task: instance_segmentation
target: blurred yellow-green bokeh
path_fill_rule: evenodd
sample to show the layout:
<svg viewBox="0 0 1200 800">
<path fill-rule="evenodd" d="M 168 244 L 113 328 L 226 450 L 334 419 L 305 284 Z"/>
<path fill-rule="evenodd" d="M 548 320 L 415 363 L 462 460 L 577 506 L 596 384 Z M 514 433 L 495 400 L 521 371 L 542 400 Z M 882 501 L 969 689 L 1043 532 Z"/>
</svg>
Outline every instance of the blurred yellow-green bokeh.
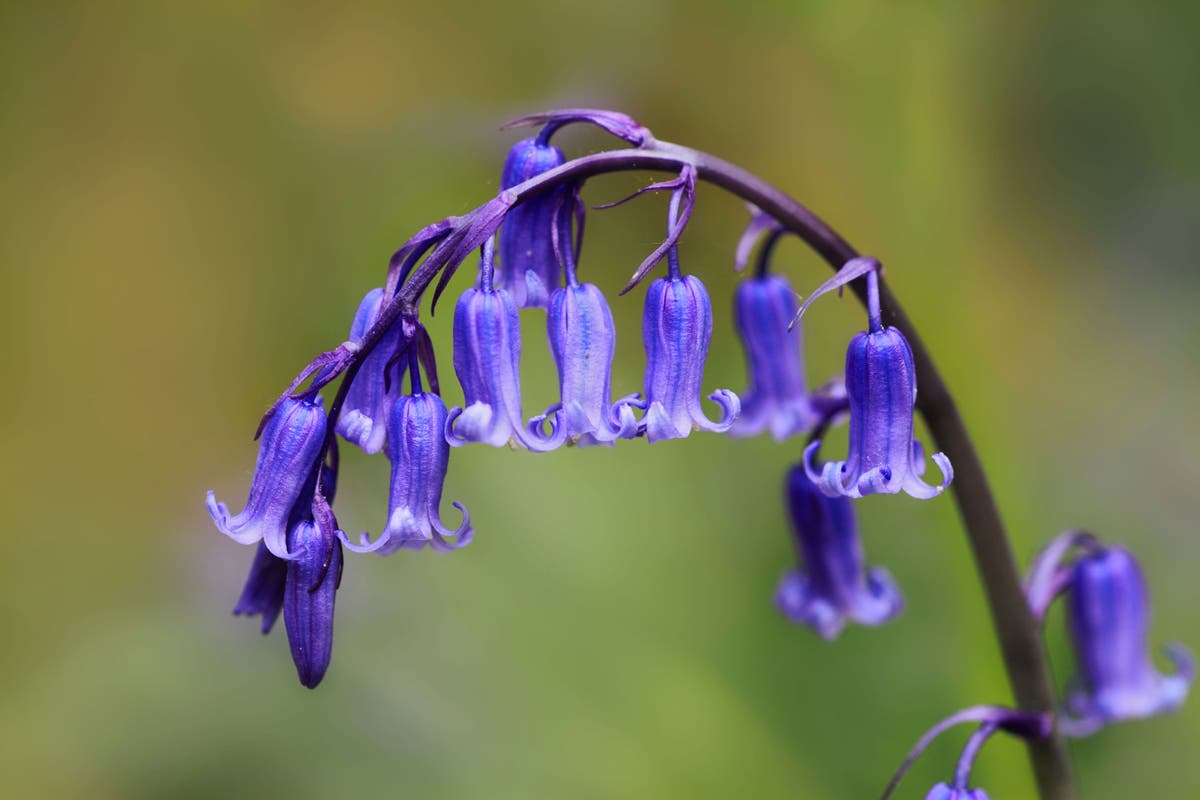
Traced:
<svg viewBox="0 0 1200 800">
<path fill-rule="evenodd" d="M 5 3 L 0 10 L 0 250 L 6 411 L 0 420 L 6 541 L 0 564 L 0 796 L 16 798 L 815 798 L 874 798 L 917 734 L 960 706 L 1010 699 L 953 502 L 875 496 L 860 505 L 869 560 L 890 568 L 908 596 L 907 614 L 880 630 L 852 629 L 833 645 L 782 621 L 770 605 L 774 584 L 792 557 L 780 499 L 782 474 L 801 446 L 696 435 L 682 442 L 534 455 L 475 446 L 454 453 L 446 495 L 470 506 L 479 536 L 464 552 L 350 558 L 339 600 L 334 665 L 315 693 L 298 685 L 281 628 L 263 639 L 255 622 L 230 617 L 251 553 L 213 530 L 201 502 L 209 487 L 238 507 L 252 471 L 257 416 L 310 356 L 341 341 L 359 297 L 381 281 L 388 255 L 420 226 L 488 199 L 514 134 L 496 130 L 506 118 L 556 105 L 619 107 L 665 138 L 703 148 L 757 171 L 819 211 L 862 250 L 879 256 L 944 372 L 979 443 L 1022 561 L 1055 531 L 1080 524 L 1128 544 L 1141 556 L 1155 596 L 1154 642 L 1200 643 L 1195 571 L 1200 567 L 1197 276 L 1200 217 L 1200 13 L 1194 3 L 1065 2 L 909 3 L 733 2 L 276 3 L 206 2 Z M 1178 716 L 1114 727 L 1072 746 L 1085 798 L 1200 797 L 1200 714 L 1195 701 Z M 611 293 L 620 329 L 613 389 L 634 392 L 642 376 L 639 293 L 617 300 L 614 292 L 662 234 L 661 198 L 591 215 L 581 270 Z M 706 186 L 682 249 L 683 262 L 709 283 L 718 319 L 705 385 L 740 389 L 745 377 L 730 322 L 731 252 L 745 215 L 740 203 Z M 378 531 L 385 515 L 386 461 L 347 453 L 338 511 L 346 529 Z M 828 298 L 806 321 L 811 379 L 833 374 L 863 317 L 853 302 Z M 975 781 L 999 800 L 1033 795 L 1021 746 L 999 739 L 980 758 Z M 552 402 L 556 382 L 535 313 L 528 314 L 524 368 L 527 414 Z M 951 774 L 962 732 L 941 741 L 913 771 L 899 796 L 912 799 Z M 786 241 L 777 262 L 803 288 L 829 274 L 798 242 Z M 619 175 L 588 185 L 589 202 L 612 200 L 647 177 Z M 1048 632 L 1060 686 L 1071 667 L 1057 614 Z M 452 401 L 448 312 L 432 320 Z M 568 130 L 560 143 L 577 153 L 607 145 L 600 134 Z"/>
</svg>

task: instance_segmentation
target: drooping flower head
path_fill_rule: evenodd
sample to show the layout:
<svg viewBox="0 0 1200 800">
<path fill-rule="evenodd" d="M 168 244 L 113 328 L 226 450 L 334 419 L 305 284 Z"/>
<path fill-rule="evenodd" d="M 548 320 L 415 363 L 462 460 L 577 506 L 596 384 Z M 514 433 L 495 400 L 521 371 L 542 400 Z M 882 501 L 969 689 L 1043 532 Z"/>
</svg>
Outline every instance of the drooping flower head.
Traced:
<svg viewBox="0 0 1200 800">
<path fill-rule="evenodd" d="M 284 397 L 263 427 L 255 471 L 246 505 L 241 513 L 231 518 L 225 504 L 216 501 L 214 491 L 207 492 L 206 503 L 211 517 L 219 530 L 242 545 L 262 541 L 273 555 L 287 560 L 292 557 L 286 544 L 291 511 L 314 470 L 326 434 L 326 414 L 320 397 L 300 398 Z"/>
<path fill-rule="evenodd" d="M 1068 588 L 1067 621 L 1076 660 L 1075 689 L 1068 694 L 1061 729 L 1068 736 L 1085 736 L 1112 722 L 1148 717 L 1174 710 L 1184 703 L 1195 674 L 1194 661 L 1186 649 L 1177 645 L 1166 648 L 1177 669 L 1175 675 L 1161 675 L 1151 661 L 1149 643 L 1150 605 L 1146 583 L 1136 559 L 1124 547 L 1095 545 L 1074 564 Z"/>
<path fill-rule="evenodd" d="M 913 353 L 905 337 L 897 328 L 882 326 L 877 274 L 878 263 L 871 259 L 853 259 L 833 278 L 811 295 L 799 311 L 800 315 L 816 297 L 865 274 L 868 285 L 869 328 L 852 339 L 846 356 L 845 381 L 850 410 L 848 459 L 841 462 L 828 462 L 819 470 L 813 461 L 821 442 L 815 441 L 805 450 L 805 464 L 810 477 L 827 495 L 857 498 L 868 494 L 904 492 L 919 499 L 928 499 L 941 493 L 952 481 L 953 471 L 948 458 L 937 452 L 932 458 L 942 472 L 943 480 L 937 487 L 926 484 L 921 478 L 924 472 L 923 450 L 913 435 L 913 418 L 917 390 Z"/>
<path fill-rule="evenodd" d="M 835 639 L 849 620 L 868 626 L 882 625 L 903 610 L 903 597 L 889 573 L 881 568 L 866 568 L 852 500 L 844 497 L 827 497 L 814 486 L 800 464 L 789 470 L 785 483 L 785 491 L 798 553 L 803 563 L 803 569 L 789 570 L 782 579 L 776 594 L 776 605 L 791 621 L 811 627 L 826 640 Z"/>
<path fill-rule="evenodd" d="M 796 294 L 785 277 L 775 274 L 760 274 L 742 281 L 736 289 L 734 300 L 735 323 L 746 357 L 749 385 L 739 396 L 742 411 L 728 432 L 735 437 L 754 436 L 768 430 L 776 440 L 810 432 L 824 417 L 827 404 L 809 395 L 805 377 L 801 325 L 791 325 L 798 309 Z"/>
<path fill-rule="evenodd" d="M 464 392 L 465 408 L 450 409 L 445 430 L 445 437 L 452 446 L 461 446 L 470 442 L 480 442 L 495 446 L 512 445 L 540 451 L 554 448 L 526 432 L 521 403 L 519 372 L 521 344 L 518 310 L 508 291 L 492 285 L 492 245 L 489 239 L 483 246 L 479 286 L 465 291 L 455 308 L 453 359 L 456 374 Z"/>
<path fill-rule="evenodd" d="M 709 296 L 702 282 L 694 276 L 682 274 L 678 252 L 678 242 L 695 203 L 695 172 L 689 167 L 675 180 L 650 186 L 638 193 L 669 188 L 672 192 L 669 208 L 667 238 L 637 269 L 624 291 L 634 287 L 664 256 L 668 261 L 668 276 L 654 280 L 647 289 L 643 318 L 643 342 L 647 358 L 643 396 L 640 400 L 626 399 L 618 403 L 618 416 L 626 415 L 634 405 L 645 410 L 639 429 L 651 443 L 666 439 L 688 437 L 694 428 L 717 432 L 729 430 L 740 411 L 740 400 L 732 391 L 721 389 L 708 396 L 721 407 L 722 415 L 715 423 L 707 418 L 699 402 L 704 368 L 712 333 L 712 310 Z"/>
<path fill-rule="evenodd" d="M 507 215 L 498 233 L 499 268 L 495 284 L 508 291 L 517 307 L 545 307 L 550 295 L 561 283 L 561 269 L 552 240 L 554 229 L 560 222 L 559 209 L 571 201 L 572 189 L 565 185 L 559 185 L 529 199 L 513 208 Z M 518 142 L 509 152 L 502 171 L 501 190 L 507 190 L 566 162 L 563 153 L 547 141 L 554 128 L 547 128 L 543 135 Z"/>
<path fill-rule="evenodd" d="M 446 407 L 438 395 L 424 392 L 414 365 L 410 368 L 414 378 L 413 393 L 398 398 L 390 413 L 387 454 L 391 464 L 391 475 L 387 525 L 375 543 L 368 543 L 365 533 L 359 546 L 346 541 L 347 546 L 358 552 L 378 551 L 381 555 L 388 555 L 402 548 L 419 549 L 427 545 L 440 553 L 468 545 L 474 534 L 466 508 L 458 502 L 452 504 L 464 515 L 458 529 L 450 529 L 441 520 L 440 505 L 449 457 L 449 446 L 444 435 L 447 417 Z"/>
<path fill-rule="evenodd" d="M 386 435 L 387 413 L 394 396 L 389 396 L 385 371 L 401 344 L 401 333 L 398 326 L 388 332 L 363 361 L 347 393 L 336 427 L 337 433 L 369 454 L 378 453 L 383 447 Z M 376 288 L 367 293 L 361 302 L 353 321 L 350 332 L 350 342 L 358 343 L 379 318 L 384 296 L 384 289 Z"/>
<path fill-rule="evenodd" d="M 284 619 L 290 647 L 300 682 L 308 688 L 315 688 L 323 678 L 331 659 L 335 595 L 340 582 L 342 567 L 341 545 L 332 529 L 312 518 L 296 522 L 289 535 L 289 546 L 297 556 L 287 563 L 283 608 Z"/>
</svg>

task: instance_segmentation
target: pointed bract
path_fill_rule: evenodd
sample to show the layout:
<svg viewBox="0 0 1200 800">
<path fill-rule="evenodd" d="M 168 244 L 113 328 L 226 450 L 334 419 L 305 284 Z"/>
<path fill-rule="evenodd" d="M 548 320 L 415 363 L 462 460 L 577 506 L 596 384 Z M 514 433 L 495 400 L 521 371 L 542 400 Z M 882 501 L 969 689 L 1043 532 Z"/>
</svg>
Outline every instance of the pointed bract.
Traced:
<svg viewBox="0 0 1200 800">
<path fill-rule="evenodd" d="M 712 310 L 707 291 L 699 279 L 692 275 L 677 276 L 655 279 L 647 290 L 643 320 L 643 338 L 647 361 L 644 384 L 644 397 L 636 404 L 646 410 L 639 426 L 650 442 L 689 436 L 694 428 L 717 432 L 728 430 L 740 411 L 740 400 L 732 391 L 721 389 L 708 396 L 722 409 L 722 417 L 714 423 L 706 417 L 699 401 L 704 368 L 712 332 Z M 619 414 L 635 403 L 626 401 L 617 404 Z"/>
<path fill-rule="evenodd" d="M 329 665 L 332 649 L 334 604 L 342 566 L 341 545 L 330 531 L 324 533 L 315 522 L 306 519 L 293 527 L 290 538 L 296 558 L 288 562 L 284 598 L 284 621 L 293 658 L 301 684 L 314 689 L 321 681 Z"/>
<path fill-rule="evenodd" d="M 537 195 L 513 207 L 507 214 L 498 232 L 499 268 L 495 283 L 509 292 L 518 307 L 545 307 L 550 295 L 561 283 L 561 266 L 554 249 L 553 231 L 559 211 L 570 201 L 571 193 L 569 186 L 561 185 Z M 510 151 L 502 168 L 501 190 L 509 189 L 565 163 L 564 154 L 556 147 L 532 138 L 519 141 Z"/>
<path fill-rule="evenodd" d="M 1194 677 L 1194 660 L 1182 646 L 1169 647 L 1167 651 L 1176 667 L 1176 674 L 1160 675 L 1151 660 L 1149 642 L 1150 605 L 1146 583 L 1136 559 L 1126 549 L 1117 546 L 1095 547 L 1075 562 L 1068 590 L 1067 623 L 1076 660 L 1075 689 L 1069 693 L 1060 727 L 1068 736 L 1085 736 L 1112 722 L 1148 717 L 1177 709 L 1185 700 Z"/>
<path fill-rule="evenodd" d="M 266 423 L 261 436 L 256 466 L 246 506 L 238 515 L 231 517 L 225 504 L 216 501 L 214 492 L 208 492 L 206 501 L 209 512 L 218 529 L 242 545 L 263 541 L 270 552 L 280 558 L 291 558 L 286 545 L 289 518 L 292 508 L 312 474 L 325 437 L 326 429 L 326 413 L 319 397 L 311 399 L 284 398 Z"/>
<path fill-rule="evenodd" d="M 790 469 L 785 482 L 785 493 L 798 553 L 804 568 L 787 572 L 776 593 L 776 605 L 791 621 L 811 627 L 826 640 L 835 639 L 849 620 L 868 626 L 882 625 L 903 610 L 903 598 L 889 573 L 881 568 L 866 569 L 853 502 L 845 497 L 827 497 L 812 484 L 801 465 Z"/>
</svg>

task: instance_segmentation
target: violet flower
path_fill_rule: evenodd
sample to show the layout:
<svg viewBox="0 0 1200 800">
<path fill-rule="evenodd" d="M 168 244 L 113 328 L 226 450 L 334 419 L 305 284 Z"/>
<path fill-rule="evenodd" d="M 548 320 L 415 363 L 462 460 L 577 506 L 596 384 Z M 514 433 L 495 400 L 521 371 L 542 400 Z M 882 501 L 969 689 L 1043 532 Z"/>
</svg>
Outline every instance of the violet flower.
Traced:
<svg viewBox="0 0 1200 800">
<path fill-rule="evenodd" d="M 449 529 L 440 518 L 440 505 L 449 456 L 449 446 L 444 435 L 447 417 L 446 407 L 439 396 L 421 391 L 418 383 L 414 394 L 398 397 L 390 413 L 387 454 L 391 464 L 391 475 L 387 526 L 373 544 L 364 533 L 358 546 L 343 538 L 343 543 L 356 552 L 378 552 L 385 556 L 402 548 L 420 549 L 427 545 L 436 551 L 443 552 L 463 547 L 470 543 L 474 533 L 466 507 L 456 501 L 453 505 L 464 515 L 458 529 Z"/>
<path fill-rule="evenodd" d="M 602 292 L 593 284 L 578 284 L 568 263 L 568 285 L 555 291 L 550 300 L 547 317 L 547 333 L 550 349 L 558 370 L 561 402 L 529 421 L 529 433 L 549 446 L 566 441 L 581 445 L 610 444 L 619 438 L 629 438 L 637 434 L 637 421 L 627 404 L 632 398 L 626 398 L 614 408 L 611 402 L 611 369 L 615 346 L 616 331 L 611 312 Z M 552 418 L 553 430 L 549 436 L 542 435 L 541 424 L 548 418 Z"/>
<path fill-rule="evenodd" d="M 1149 656 L 1150 605 L 1146 583 L 1135 557 L 1122 547 L 1095 545 L 1074 564 L 1068 589 L 1067 621 L 1076 660 L 1075 689 L 1067 695 L 1066 711 L 1059 725 L 1065 736 L 1084 737 L 1112 722 L 1148 717 L 1175 710 L 1185 701 L 1196 671 L 1192 655 L 1180 645 L 1169 646 L 1166 653 L 1176 666 L 1176 674 L 1164 676 L 1156 670 Z"/>
<path fill-rule="evenodd" d="M 741 437 L 758 435 L 767 429 L 777 441 L 811 431 L 824 417 L 826 405 L 809 395 L 805 379 L 802 337 L 800 325 L 790 326 L 798 309 L 795 293 L 785 277 L 773 274 L 762 274 L 743 281 L 737 287 L 734 300 L 735 323 L 747 360 L 748 386 L 739 396 L 742 411 L 729 430 L 730 436 Z"/>
<path fill-rule="evenodd" d="M 265 635 L 271 630 L 284 604 L 284 592 L 288 562 L 273 555 L 263 541 L 259 541 L 245 585 L 233 612 L 236 615 L 256 616 L 261 615 L 261 632 Z"/>
<path fill-rule="evenodd" d="M 326 414 L 320 397 L 300 399 L 285 396 L 263 427 L 255 471 L 246 505 L 242 512 L 231 518 L 225 504 L 216 501 L 214 491 L 207 492 L 206 502 L 209 513 L 219 530 L 242 545 L 262 541 L 273 555 L 285 559 L 293 558 L 286 543 L 291 512 L 315 467 L 326 434 Z"/>
<path fill-rule="evenodd" d="M 294 663 L 301 683 L 308 688 L 315 688 L 321 681 L 328 667 L 332 652 L 333 622 L 335 596 L 340 580 L 342 565 L 341 545 L 331 530 L 324 530 L 325 526 L 310 519 L 298 522 L 291 530 L 290 545 L 296 555 L 288 564 L 283 605 L 285 625 Z"/>
<path fill-rule="evenodd" d="M 775 596 L 776 605 L 792 622 L 809 626 L 827 641 L 836 638 L 849 620 L 868 626 L 882 625 L 903 610 L 903 598 L 891 575 L 882 568 L 866 568 L 852 501 L 844 497 L 827 497 L 809 480 L 802 466 L 798 465 L 789 470 L 785 483 L 785 491 L 798 553 L 805 568 L 787 571 Z"/>
<path fill-rule="evenodd" d="M 386 389 L 385 371 L 400 344 L 400 330 L 391 330 L 364 359 L 347 393 L 336 427 L 337 433 L 369 454 L 377 453 L 383 448 L 386 436 L 387 412 L 391 402 Z M 361 302 L 353 321 L 350 332 L 350 341 L 358 343 L 379 317 L 384 295 L 383 289 L 377 288 L 367 293 Z"/>
<path fill-rule="evenodd" d="M 821 441 L 813 441 L 805 451 L 805 465 L 810 477 L 826 495 L 858 498 L 868 494 L 905 492 L 914 498 L 927 499 L 939 495 L 953 480 L 953 471 L 948 459 L 940 452 L 931 456 L 943 474 L 941 485 L 932 486 L 921 480 L 924 470 L 923 450 L 913 435 L 913 417 L 917 390 L 913 354 L 905 336 L 896 328 L 882 326 L 877 277 L 878 263 L 871 259 L 859 258 L 853 260 L 807 299 L 797 316 L 818 296 L 865 274 L 867 279 L 869 328 L 853 337 L 847 352 L 845 378 L 850 410 L 848 459 L 844 461 L 826 463 L 819 471 L 813 461 Z"/>
<path fill-rule="evenodd" d="M 561 283 L 561 269 L 552 240 L 554 228 L 560 218 L 557 211 L 571 200 L 572 192 L 569 186 L 559 185 L 512 208 L 501 225 L 498 234 L 499 268 L 495 283 L 508 291 L 517 307 L 545 307 L 550 295 Z M 547 128 L 541 136 L 520 141 L 512 147 L 504 163 L 501 180 L 501 190 L 507 190 L 566 162 L 563 153 L 547 141 L 554 128 Z"/>
<path fill-rule="evenodd" d="M 522 411 L 519 378 L 521 343 L 518 310 L 509 293 L 492 284 L 492 249 L 490 240 L 484 245 L 479 287 L 466 290 L 456 306 L 453 325 L 454 335 L 453 364 L 465 396 L 465 408 L 455 407 L 449 411 L 445 428 L 445 436 L 450 445 L 458 447 L 473 441 L 496 446 L 523 446 L 534 451 L 547 451 L 558 445 L 527 434 Z"/>
</svg>

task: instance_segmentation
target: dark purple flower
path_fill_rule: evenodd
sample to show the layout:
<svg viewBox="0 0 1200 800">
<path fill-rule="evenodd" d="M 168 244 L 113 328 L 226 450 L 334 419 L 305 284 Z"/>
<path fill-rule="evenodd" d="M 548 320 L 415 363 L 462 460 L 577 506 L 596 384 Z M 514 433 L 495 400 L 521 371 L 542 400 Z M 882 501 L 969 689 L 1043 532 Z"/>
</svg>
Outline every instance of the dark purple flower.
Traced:
<svg viewBox="0 0 1200 800">
<path fill-rule="evenodd" d="M 845 378 L 850 410 L 848 459 L 843 462 L 827 462 L 819 472 L 813 461 L 821 442 L 813 441 L 805 451 L 805 463 L 809 476 L 827 495 L 857 498 L 868 494 L 904 492 L 919 499 L 928 499 L 941 493 L 954 478 L 949 459 L 937 452 L 932 458 L 942 472 L 943 480 L 939 486 L 932 486 L 921 480 L 925 468 L 922 448 L 913 436 L 913 418 L 917 388 L 912 351 L 903 334 L 895 327 L 882 327 L 876 271 L 878 264 L 871 259 L 857 259 L 809 297 L 802 309 L 816 297 L 852 276 L 866 274 L 869 290 L 869 329 L 853 337 L 847 352 Z"/>
<path fill-rule="evenodd" d="M 848 620 L 869 626 L 882 625 L 903 610 L 903 598 L 889 573 L 880 567 L 866 569 L 853 503 L 846 497 L 826 497 L 809 480 L 802 466 L 798 465 L 789 470 L 785 484 L 785 492 L 796 544 L 804 569 L 788 571 L 780 583 L 775 600 L 778 607 L 791 621 L 811 627 L 826 640 L 836 639 Z"/>
<path fill-rule="evenodd" d="M 331 659 L 335 595 L 340 580 L 342 565 L 341 546 L 333 532 L 310 519 L 298 522 L 292 529 L 289 542 L 297 557 L 288 562 L 284 598 L 284 621 L 293 658 L 301 684 L 314 689 L 323 678 Z"/>
<path fill-rule="evenodd" d="M 445 429 L 445 437 L 452 446 L 461 446 L 470 442 L 480 442 L 495 446 L 522 446 L 539 451 L 554 449 L 540 438 L 528 435 L 523 417 L 519 380 L 521 344 L 518 310 L 507 290 L 492 287 L 486 278 L 479 288 L 468 289 L 459 300 L 455 311 L 453 360 L 455 371 L 464 392 L 465 408 L 450 409 Z"/>
<path fill-rule="evenodd" d="M 326 432 L 326 415 L 321 398 L 301 399 L 285 397 L 267 421 L 262 432 L 255 471 L 246 505 L 242 512 L 231 518 L 225 504 L 216 501 L 214 491 L 207 492 L 206 502 L 210 515 L 219 530 L 242 545 L 263 541 L 270 552 L 280 558 L 288 559 L 292 557 L 286 546 L 289 519 L 292 509 L 313 472 Z"/>
<path fill-rule="evenodd" d="M 386 435 L 387 411 L 391 401 L 386 391 L 385 370 L 400 343 L 399 330 L 389 332 L 364 359 L 347 393 L 336 428 L 338 434 L 368 453 L 378 453 L 383 447 Z M 383 299 L 383 289 L 376 288 L 367 293 L 360 304 L 350 330 L 350 341 L 358 343 L 379 317 Z"/>
<path fill-rule="evenodd" d="M 369 543 L 364 533 L 359 546 L 342 539 L 355 552 L 377 551 L 386 556 L 402 548 L 420 549 L 426 545 L 442 552 L 466 546 L 474 538 L 469 516 L 463 504 L 452 503 L 464 516 L 458 529 L 449 529 L 440 519 L 440 505 L 449 456 L 449 446 L 444 435 L 447 411 L 440 396 L 419 392 L 398 398 L 390 413 L 387 453 L 392 465 L 387 525 L 375 543 Z"/>
<path fill-rule="evenodd" d="M 611 402 L 611 369 L 615 346 L 616 331 L 611 312 L 602 292 L 594 285 L 569 280 L 569 285 L 556 290 L 550 300 L 547 316 L 547 333 L 550 349 L 558 369 L 561 402 L 530 421 L 529 433 L 548 444 L 566 441 L 581 444 L 609 444 L 619 438 L 629 438 L 637 434 L 637 421 L 629 407 L 618 404 L 616 413 Z M 554 429 L 549 437 L 541 435 L 541 423 L 548 418 L 552 419 Z"/>
<path fill-rule="evenodd" d="M 277 618 L 284 602 L 284 590 L 288 561 L 275 557 L 267 548 L 264 543 L 259 541 L 243 591 L 233 611 L 234 615 L 245 615 L 249 616 L 262 615 L 262 634 L 268 634 Z"/>
<path fill-rule="evenodd" d="M 1195 674 L 1193 657 L 1180 645 L 1166 648 L 1177 672 L 1167 677 L 1157 672 L 1149 655 L 1150 606 L 1146 583 L 1135 557 L 1122 547 L 1094 545 L 1074 563 L 1068 588 L 1067 623 L 1076 659 L 1075 689 L 1069 693 L 1060 727 L 1066 736 L 1086 736 L 1109 723 L 1152 716 L 1174 710 L 1184 702 Z"/>
<path fill-rule="evenodd" d="M 514 207 L 507 214 L 498 233 L 499 269 L 495 283 L 509 292 L 518 307 L 544 307 L 550 295 L 561 283 L 561 266 L 553 244 L 554 226 L 570 216 L 558 213 L 573 199 L 570 186 L 561 185 L 537 195 Z M 500 189 L 507 190 L 564 163 L 565 159 L 561 151 L 540 137 L 522 140 L 511 148 L 504 164 Z"/>
<path fill-rule="evenodd" d="M 736 289 L 734 301 L 735 323 L 746 356 L 749 386 L 739 396 L 742 411 L 729 430 L 729 435 L 740 437 L 757 435 L 768 429 L 777 441 L 811 431 L 823 417 L 823 407 L 808 394 L 804 370 L 803 347 L 800 325 L 791 325 L 798 308 L 795 293 L 785 277 L 768 273 L 742 281 Z"/>
<path fill-rule="evenodd" d="M 666 439 L 687 437 L 695 428 L 722 433 L 729 429 L 740 410 L 739 398 L 732 391 L 721 389 L 708 396 L 721 407 L 722 417 L 714 423 L 706 417 L 700 403 L 700 394 L 704 367 L 712 331 L 712 311 L 707 291 L 699 279 L 692 275 L 682 276 L 673 271 L 668 277 L 654 280 L 647 291 L 643 321 L 643 337 L 647 360 L 644 384 L 645 394 L 641 400 L 618 403 L 620 415 L 628 413 L 628 407 L 634 405 L 646 409 L 640 426 L 651 443 Z"/>
<path fill-rule="evenodd" d="M 939 783 L 931 789 L 924 800 L 990 800 L 988 795 L 981 789 L 964 789 L 952 788 L 944 783 Z"/>
</svg>

